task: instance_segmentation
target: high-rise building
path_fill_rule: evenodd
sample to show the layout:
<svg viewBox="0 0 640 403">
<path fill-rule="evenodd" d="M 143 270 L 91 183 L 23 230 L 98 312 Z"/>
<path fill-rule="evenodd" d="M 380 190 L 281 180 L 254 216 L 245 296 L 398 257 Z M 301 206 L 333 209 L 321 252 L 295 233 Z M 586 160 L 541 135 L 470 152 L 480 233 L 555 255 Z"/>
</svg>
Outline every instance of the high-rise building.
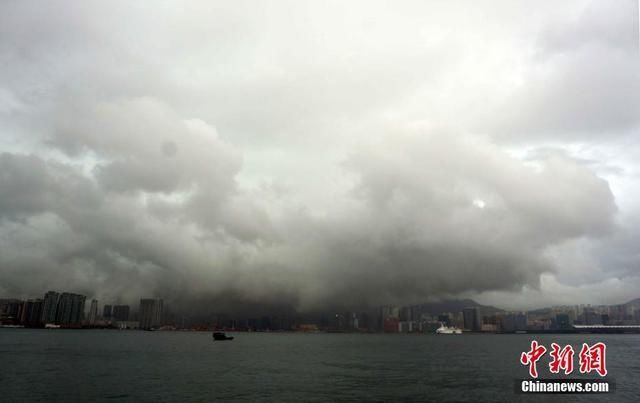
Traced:
<svg viewBox="0 0 640 403">
<path fill-rule="evenodd" d="M 106 319 L 110 319 L 112 316 L 112 305 L 104 305 L 103 310 L 103 318 Z"/>
<path fill-rule="evenodd" d="M 22 325 L 27 325 L 28 317 L 29 317 L 31 313 L 32 303 L 33 300 L 27 300 L 23 301 L 22 306 L 20 310 L 20 314 L 19 323 Z"/>
<path fill-rule="evenodd" d="M 56 321 L 59 325 L 66 327 L 79 327 L 84 316 L 85 304 L 86 297 L 82 295 L 70 293 L 62 293 L 60 296 L 57 310 Z"/>
<path fill-rule="evenodd" d="M 42 308 L 42 315 L 41 320 L 42 324 L 53 323 L 56 321 L 56 315 L 59 297 L 59 293 L 52 291 L 48 291 L 44 297 Z"/>
<path fill-rule="evenodd" d="M 41 322 L 42 308 L 42 299 L 29 299 L 23 303 L 21 314 L 20 324 L 30 327 L 35 327 L 39 326 Z"/>
<path fill-rule="evenodd" d="M 96 299 L 92 299 L 88 317 L 89 325 L 95 325 L 97 318 L 98 306 L 98 302 Z"/>
<path fill-rule="evenodd" d="M 589 306 L 583 309 L 582 318 L 582 323 L 586 325 L 601 325 L 602 323 L 602 315 L 598 313 L 595 309 Z"/>
<path fill-rule="evenodd" d="M 528 325 L 527 316 L 525 313 L 521 312 L 515 315 L 515 330 L 518 331 L 523 331 L 527 329 Z"/>
<path fill-rule="evenodd" d="M 384 319 L 383 326 L 382 328 L 384 332 L 388 332 L 395 333 L 399 332 L 400 328 L 400 320 L 396 317 L 391 317 L 391 316 Z"/>
<path fill-rule="evenodd" d="M 384 323 L 389 319 L 399 319 L 400 315 L 400 311 L 399 307 L 395 306 L 381 306 L 380 309 L 379 323 L 378 327 L 381 329 L 385 329 L 391 325 L 388 326 Z"/>
<path fill-rule="evenodd" d="M 163 300 L 158 298 L 153 299 L 141 299 L 140 302 L 139 314 L 140 328 L 148 330 L 149 329 L 160 327 L 163 313 Z"/>
<path fill-rule="evenodd" d="M 481 327 L 481 322 L 479 308 L 477 307 L 471 307 L 463 309 L 464 327 L 466 330 L 475 331 L 480 331 Z"/>
<path fill-rule="evenodd" d="M 17 325 L 20 323 L 22 310 L 24 303 L 23 301 L 16 299 L 8 299 L 0 301 L 0 324 L 7 325 Z"/>
<path fill-rule="evenodd" d="M 571 321 L 570 323 L 569 315 L 565 313 L 560 313 L 556 314 L 556 326 L 557 328 L 562 330 L 571 328 Z"/>
<path fill-rule="evenodd" d="M 113 318 L 117 321 L 128 321 L 129 319 L 130 307 L 127 305 L 115 305 L 113 308 Z"/>
<path fill-rule="evenodd" d="M 612 321 L 619 322 L 629 319 L 631 319 L 631 315 L 628 314 L 626 305 L 615 305 L 609 307 L 609 316 Z"/>
<path fill-rule="evenodd" d="M 499 323 L 501 331 L 508 332 L 523 331 L 527 329 L 527 318 L 525 314 L 520 312 L 521 313 L 504 313 L 500 318 Z"/>
</svg>

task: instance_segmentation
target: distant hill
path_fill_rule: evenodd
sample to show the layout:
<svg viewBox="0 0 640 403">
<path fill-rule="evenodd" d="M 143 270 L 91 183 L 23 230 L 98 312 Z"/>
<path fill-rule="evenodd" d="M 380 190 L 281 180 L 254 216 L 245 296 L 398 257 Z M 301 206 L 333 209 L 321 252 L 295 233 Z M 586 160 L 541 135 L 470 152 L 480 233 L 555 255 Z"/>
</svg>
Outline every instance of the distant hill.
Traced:
<svg viewBox="0 0 640 403">
<path fill-rule="evenodd" d="M 624 304 L 624 305 L 628 306 L 632 306 L 635 307 L 640 308 L 640 298 L 636 298 L 636 299 L 630 301 Z"/>
<path fill-rule="evenodd" d="M 479 308 L 483 314 L 491 314 L 500 312 L 504 312 L 504 310 L 496 307 L 482 305 L 471 299 L 454 299 L 452 300 L 445 300 L 437 302 L 427 303 L 417 305 L 422 312 L 433 314 L 437 314 L 445 312 L 450 312 L 454 313 L 463 311 L 464 308 L 475 307 Z"/>
</svg>

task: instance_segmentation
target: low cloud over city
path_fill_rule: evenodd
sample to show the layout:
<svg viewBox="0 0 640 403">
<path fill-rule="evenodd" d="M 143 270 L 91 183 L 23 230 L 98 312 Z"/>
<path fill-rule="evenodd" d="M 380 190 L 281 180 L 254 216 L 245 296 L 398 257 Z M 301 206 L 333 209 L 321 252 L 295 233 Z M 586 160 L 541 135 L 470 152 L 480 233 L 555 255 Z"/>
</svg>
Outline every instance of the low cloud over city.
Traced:
<svg viewBox="0 0 640 403">
<path fill-rule="evenodd" d="M 640 296 L 640 141 L 640 69 L 637 1 L 493 2 L 492 8 L 472 2 L 407 2 L 392 6 L 384 2 L 225 2 L 156 3 L 153 14 L 135 2 L 86 2 L 56 3 L 8 2 L 0 6 L 0 251 L 0 294 L 23 298 L 43 295 L 47 289 L 66 290 L 113 302 L 134 303 L 143 297 L 161 297 L 175 306 L 284 306 L 297 310 L 418 303 L 443 298 L 468 298 L 509 309 L 568 303 L 621 303 Z"/>
</svg>

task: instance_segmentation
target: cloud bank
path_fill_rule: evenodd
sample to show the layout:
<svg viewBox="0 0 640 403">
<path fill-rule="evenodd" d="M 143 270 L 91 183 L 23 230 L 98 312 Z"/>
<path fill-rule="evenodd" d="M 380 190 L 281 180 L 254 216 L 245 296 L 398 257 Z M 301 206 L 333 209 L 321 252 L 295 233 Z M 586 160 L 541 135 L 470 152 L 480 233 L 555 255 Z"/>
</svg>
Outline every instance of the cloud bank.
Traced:
<svg viewBox="0 0 640 403">
<path fill-rule="evenodd" d="M 381 3 L 326 4 L 322 9 L 311 3 L 208 3 L 104 6 L 98 3 L 52 5 L 4 4 L 0 19 L 0 58 L 7 67 L 0 76 L 0 295 L 33 296 L 49 289 L 78 291 L 105 301 L 134 302 L 142 296 L 161 296 L 179 306 L 197 305 L 204 310 L 228 309 L 230 305 L 285 306 L 301 311 L 418 302 L 437 297 L 470 296 L 498 305 L 534 306 L 539 299 L 563 302 L 568 294 L 591 298 L 576 290 L 600 290 L 607 301 L 626 297 L 616 293 L 616 280 L 638 285 L 638 258 L 633 249 L 638 150 L 632 141 L 638 129 L 639 85 L 636 20 L 629 17 L 634 1 L 609 4 L 582 2 L 544 3 L 532 11 L 523 4 L 408 3 L 400 8 Z"/>
</svg>

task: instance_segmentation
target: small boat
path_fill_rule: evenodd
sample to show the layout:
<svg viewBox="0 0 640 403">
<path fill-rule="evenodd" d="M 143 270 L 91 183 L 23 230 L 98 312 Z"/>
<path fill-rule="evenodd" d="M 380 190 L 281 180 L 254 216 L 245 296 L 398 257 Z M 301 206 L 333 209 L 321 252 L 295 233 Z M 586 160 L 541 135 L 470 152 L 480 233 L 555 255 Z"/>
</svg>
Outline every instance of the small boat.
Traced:
<svg viewBox="0 0 640 403">
<path fill-rule="evenodd" d="M 225 336 L 227 335 L 223 332 L 214 332 L 213 335 L 213 339 L 217 341 L 233 340 L 234 338 L 235 337 Z"/>
<path fill-rule="evenodd" d="M 440 328 L 436 329 L 436 334 L 462 334 L 462 330 L 456 327 L 448 327 L 441 323 L 441 324 Z"/>
</svg>

